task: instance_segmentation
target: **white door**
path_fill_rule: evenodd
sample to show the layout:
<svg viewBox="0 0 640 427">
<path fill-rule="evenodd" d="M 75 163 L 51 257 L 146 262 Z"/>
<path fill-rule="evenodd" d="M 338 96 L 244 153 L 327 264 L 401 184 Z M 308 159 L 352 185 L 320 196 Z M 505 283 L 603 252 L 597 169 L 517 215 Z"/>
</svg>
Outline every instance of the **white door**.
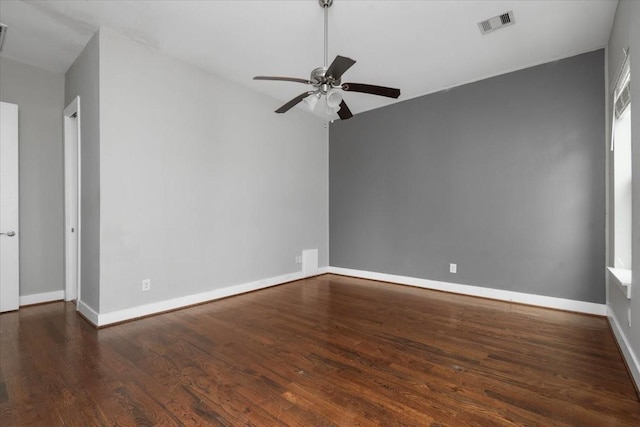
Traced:
<svg viewBox="0 0 640 427">
<path fill-rule="evenodd" d="M 18 105 L 0 102 L 0 312 L 17 310 L 19 306 L 19 241 L 18 234 L 19 230 L 18 203 Z"/>
</svg>

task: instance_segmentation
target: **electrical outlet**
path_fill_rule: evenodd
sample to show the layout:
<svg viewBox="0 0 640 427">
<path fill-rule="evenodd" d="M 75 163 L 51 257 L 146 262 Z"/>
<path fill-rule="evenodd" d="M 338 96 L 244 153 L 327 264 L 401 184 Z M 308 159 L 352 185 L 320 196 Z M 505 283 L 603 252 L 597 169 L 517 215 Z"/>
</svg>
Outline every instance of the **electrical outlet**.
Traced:
<svg viewBox="0 0 640 427">
<path fill-rule="evenodd" d="M 151 288 L 151 280 L 149 279 L 146 279 L 142 280 L 142 291 L 145 292 L 150 290 Z"/>
<path fill-rule="evenodd" d="M 302 257 L 303 256 L 299 255 L 295 257 L 295 263 L 297 264 L 301 264 L 302 262 Z"/>
<path fill-rule="evenodd" d="M 450 267 L 449 272 L 451 273 L 455 273 L 453 274 L 457 273 L 457 264 L 453 263 L 450 263 Z"/>
</svg>

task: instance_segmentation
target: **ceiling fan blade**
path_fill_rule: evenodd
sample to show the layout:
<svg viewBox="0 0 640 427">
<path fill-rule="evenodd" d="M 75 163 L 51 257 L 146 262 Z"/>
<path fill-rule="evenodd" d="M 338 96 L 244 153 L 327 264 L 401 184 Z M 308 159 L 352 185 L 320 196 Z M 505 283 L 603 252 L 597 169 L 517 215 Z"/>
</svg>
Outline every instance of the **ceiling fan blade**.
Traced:
<svg viewBox="0 0 640 427">
<path fill-rule="evenodd" d="M 338 111 L 338 115 L 342 121 L 350 118 L 354 116 L 347 105 L 344 100 L 340 103 L 340 110 Z"/>
<path fill-rule="evenodd" d="M 331 76 L 334 80 L 338 80 L 348 69 L 356 63 L 356 61 L 349 58 L 338 55 L 331 64 L 324 75 Z"/>
<path fill-rule="evenodd" d="M 374 95 L 383 96 L 393 98 L 398 98 L 400 95 L 400 89 L 372 85 L 356 83 L 343 83 L 342 88 L 344 91 L 348 91 L 366 93 Z"/>
<path fill-rule="evenodd" d="M 256 76 L 252 78 L 254 79 L 252 80 L 260 80 L 281 81 L 297 82 L 299 83 L 310 84 L 312 83 L 308 80 L 303 79 L 299 78 L 288 77 L 272 76 Z"/>
<path fill-rule="evenodd" d="M 279 108 L 280 109 L 275 110 L 276 113 L 284 113 L 286 112 L 299 103 L 305 98 L 310 95 L 314 93 L 313 91 L 309 91 L 301 94 L 291 100 Z"/>
</svg>

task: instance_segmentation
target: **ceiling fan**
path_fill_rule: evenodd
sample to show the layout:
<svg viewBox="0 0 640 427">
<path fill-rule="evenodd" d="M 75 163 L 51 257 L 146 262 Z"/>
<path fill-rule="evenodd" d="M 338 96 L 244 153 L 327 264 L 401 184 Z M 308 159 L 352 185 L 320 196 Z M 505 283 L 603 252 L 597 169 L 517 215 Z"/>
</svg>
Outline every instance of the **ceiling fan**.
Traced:
<svg viewBox="0 0 640 427">
<path fill-rule="evenodd" d="M 312 71 L 309 79 L 273 76 L 257 76 L 252 79 L 257 80 L 288 81 L 312 85 L 314 89 L 302 93 L 277 109 L 275 113 L 285 113 L 299 103 L 305 100 L 313 110 L 320 99 L 323 95 L 326 99 L 328 114 L 338 114 L 341 120 L 350 119 L 353 115 L 343 99 L 340 91 L 365 93 L 393 98 L 398 98 L 400 94 L 400 89 L 359 83 L 341 83 L 341 77 L 356 61 L 350 58 L 338 55 L 329 66 L 328 64 L 328 10 L 334 0 L 317 0 L 324 11 L 324 66 L 316 68 Z"/>
</svg>

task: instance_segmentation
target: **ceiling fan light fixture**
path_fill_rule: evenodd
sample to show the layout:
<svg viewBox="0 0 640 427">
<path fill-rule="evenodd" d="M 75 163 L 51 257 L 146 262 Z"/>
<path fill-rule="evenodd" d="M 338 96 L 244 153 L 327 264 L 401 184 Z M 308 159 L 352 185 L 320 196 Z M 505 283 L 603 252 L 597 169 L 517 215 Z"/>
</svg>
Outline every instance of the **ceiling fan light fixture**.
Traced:
<svg viewBox="0 0 640 427">
<path fill-rule="evenodd" d="M 336 115 L 339 112 L 340 108 L 341 107 L 331 107 L 327 105 L 326 112 L 327 116 L 332 116 Z"/>
<path fill-rule="evenodd" d="M 327 115 L 338 115 L 341 120 L 352 118 L 353 114 L 343 99 L 341 92 L 344 91 L 365 93 L 373 95 L 389 97 L 397 99 L 400 95 L 400 89 L 357 83 L 342 83 L 341 79 L 343 74 L 357 62 L 350 58 L 337 55 L 331 64 L 328 63 L 328 10 L 334 0 L 317 0 L 323 9 L 324 19 L 324 66 L 315 68 L 312 72 L 309 79 L 304 79 L 292 77 L 270 76 L 255 76 L 254 80 L 288 81 L 312 85 L 314 89 L 300 94 L 276 110 L 275 113 L 284 113 L 304 101 L 311 111 L 315 110 L 320 99 L 324 98 L 322 103 L 326 110 Z"/>
<path fill-rule="evenodd" d="M 328 107 L 334 109 L 339 108 L 340 105 L 343 99 L 341 94 L 338 91 L 334 90 L 329 90 L 326 96 Z"/>
<path fill-rule="evenodd" d="M 305 98 L 304 101 L 308 106 L 311 111 L 314 111 L 318 103 L 321 96 L 321 92 L 317 92 Z"/>
</svg>

